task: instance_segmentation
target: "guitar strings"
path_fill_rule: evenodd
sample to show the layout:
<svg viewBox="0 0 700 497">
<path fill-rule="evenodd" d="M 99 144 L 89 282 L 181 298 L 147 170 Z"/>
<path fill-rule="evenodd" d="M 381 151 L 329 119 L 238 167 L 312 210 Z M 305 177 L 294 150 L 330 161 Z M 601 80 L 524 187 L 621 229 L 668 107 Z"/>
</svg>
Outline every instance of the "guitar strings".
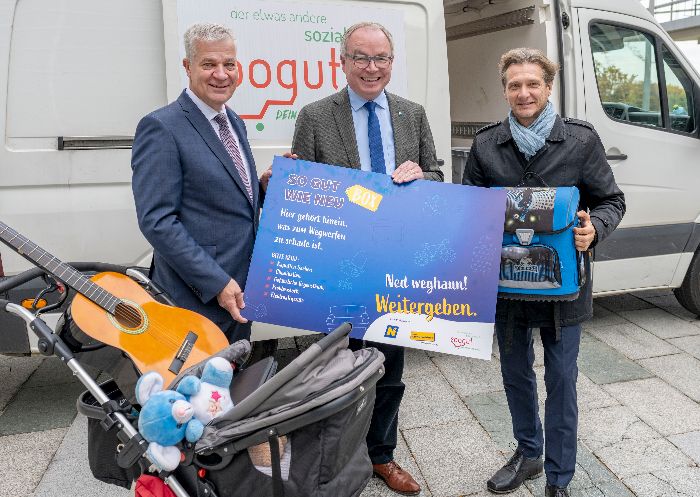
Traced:
<svg viewBox="0 0 700 497">
<path fill-rule="evenodd" d="M 149 324 L 144 332 L 149 332 L 161 341 L 166 343 L 173 348 L 176 349 L 180 346 L 179 342 L 172 338 L 169 327 L 158 324 L 155 320 L 150 319 Z M 141 322 L 144 321 L 139 311 L 135 309 L 130 305 L 122 302 L 123 304 L 122 308 L 126 308 L 131 318 Z"/>
<path fill-rule="evenodd" d="M 180 346 L 175 339 L 171 338 L 170 329 L 169 327 L 160 325 L 151 318 L 144 332 L 149 332 L 160 342 L 171 348 L 176 349 Z M 144 318 L 139 310 L 135 309 L 132 305 L 127 303 L 120 299 L 119 303 L 115 309 L 114 316 L 127 319 L 130 319 L 143 325 Z M 142 314 L 147 314 L 144 310 Z"/>
</svg>

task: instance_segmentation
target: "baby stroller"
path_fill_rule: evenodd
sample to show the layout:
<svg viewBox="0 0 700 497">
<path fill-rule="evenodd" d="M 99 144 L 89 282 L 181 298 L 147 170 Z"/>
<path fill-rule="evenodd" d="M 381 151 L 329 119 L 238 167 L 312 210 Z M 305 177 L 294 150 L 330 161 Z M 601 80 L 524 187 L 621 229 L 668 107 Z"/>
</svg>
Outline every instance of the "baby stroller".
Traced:
<svg viewBox="0 0 700 497">
<path fill-rule="evenodd" d="M 383 355 L 374 348 L 351 352 L 347 347 L 351 325 L 345 323 L 311 346 L 278 373 L 273 358 L 268 358 L 243 369 L 234 376 L 231 392 L 235 407 L 205 426 L 203 437 L 195 443 L 181 443 L 181 465 L 172 473 L 157 473 L 177 497 L 235 497 L 239 496 L 282 497 L 355 497 L 361 493 L 372 473 L 365 443 L 374 401 L 376 381 L 383 375 Z M 134 427 L 139 411 L 132 394 L 133 380 L 139 374 L 125 355 L 119 352 L 105 355 L 113 379 L 98 385 L 82 365 L 93 356 L 105 353 L 99 344 L 83 344 L 67 312 L 56 333 L 48 327 L 37 311 L 34 315 L 22 306 L 0 299 L 0 308 L 23 319 L 39 338 L 41 354 L 58 356 L 88 389 L 78 400 L 78 410 L 89 418 L 88 443 L 90 465 L 94 476 L 103 481 L 128 487 L 151 466 L 145 455 L 148 444 Z M 154 294 L 160 293 L 140 271 L 111 265 L 86 263 L 72 265 L 83 271 L 112 271 L 127 274 Z M 215 354 L 242 365 L 250 345 L 242 340 Z M 0 295 L 44 273 L 41 269 L 33 269 L 0 283 Z M 184 375 L 201 373 L 203 362 L 179 373 L 170 386 L 174 387 Z"/>
</svg>

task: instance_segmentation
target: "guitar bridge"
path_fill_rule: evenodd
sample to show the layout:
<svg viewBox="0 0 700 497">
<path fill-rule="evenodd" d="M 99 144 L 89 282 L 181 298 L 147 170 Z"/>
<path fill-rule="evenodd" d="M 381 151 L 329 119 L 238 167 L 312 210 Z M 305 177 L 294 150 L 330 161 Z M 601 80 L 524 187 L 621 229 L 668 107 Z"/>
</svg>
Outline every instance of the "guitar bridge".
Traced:
<svg viewBox="0 0 700 497">
<path fill-rule="evenodd" d="M 198 337 L 198 335 L 190 330 L 180 346 L 168 370 L 177 376 L 188 358 Z"/>
</svg>

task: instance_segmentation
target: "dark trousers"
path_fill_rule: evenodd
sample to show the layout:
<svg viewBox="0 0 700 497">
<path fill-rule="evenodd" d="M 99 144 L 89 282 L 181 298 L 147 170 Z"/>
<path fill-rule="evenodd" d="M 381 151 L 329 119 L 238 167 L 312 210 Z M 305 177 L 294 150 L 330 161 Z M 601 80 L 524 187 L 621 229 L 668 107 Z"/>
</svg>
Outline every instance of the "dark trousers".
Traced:
<svg viewBox="0 0 700 497">
<path fill-rule="evenodd" d="M 544 350 L 545 380 L 546 390 L 544 436 L 538 410 L 536 377 L 533 369 L 534 355 L 532 329 L 516 326 L 509 337 L 504 325 L 495 325 L 499 346 L 502 376 L 513 426 L 513 434 L 526 457 L 539 457 L 545 451 L 544 469 L 549 484 L 563 487 L 567 486 L 573 477 L 576 463 L 578 414 L 576 384 L 578 372 L 577 363 L 581 333 L 580 325 L 561 328 L 561 339 L 556 341 L 554 328 L 541 328 L 540 333 Z"/>
<path fill-rule="evenodd" d="M 404 349 L 397 346 L 374 342 L 366 342 L 366 346 L 375 347 L 385 355 L 384 365 L 385 375 L 376 383 L 376 397 L 370 427 L 366 439 L 369 454 L 372 464 L 386 464 L 394 459 L 393 453 L 397 445 L 398 423 L 398 412 L 405 388 L 405 384 L 401 381 L 404 365 Z M 363 347 L 363 340 L 351 339 L 350 349 L 357 350 Z"/>
</svg>

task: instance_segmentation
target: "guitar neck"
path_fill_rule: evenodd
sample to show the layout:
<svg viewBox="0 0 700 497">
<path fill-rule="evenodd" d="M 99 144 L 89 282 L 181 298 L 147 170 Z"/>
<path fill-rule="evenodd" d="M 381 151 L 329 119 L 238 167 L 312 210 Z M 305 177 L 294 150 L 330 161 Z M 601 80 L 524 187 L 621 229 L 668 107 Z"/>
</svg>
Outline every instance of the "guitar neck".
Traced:
<svg viewBox="0 0 700 497">
<path fill-rule="evenodd" d="M 94 283 L 84 275 L 68 264 L 61 261 L 7 225 L 0 221 L 0 240 L 13 249 L 19 254 L 34 264 L 50 273 L 70 287 L 113 315 L 120 300 L 112 294 Z"/>
</svg>

